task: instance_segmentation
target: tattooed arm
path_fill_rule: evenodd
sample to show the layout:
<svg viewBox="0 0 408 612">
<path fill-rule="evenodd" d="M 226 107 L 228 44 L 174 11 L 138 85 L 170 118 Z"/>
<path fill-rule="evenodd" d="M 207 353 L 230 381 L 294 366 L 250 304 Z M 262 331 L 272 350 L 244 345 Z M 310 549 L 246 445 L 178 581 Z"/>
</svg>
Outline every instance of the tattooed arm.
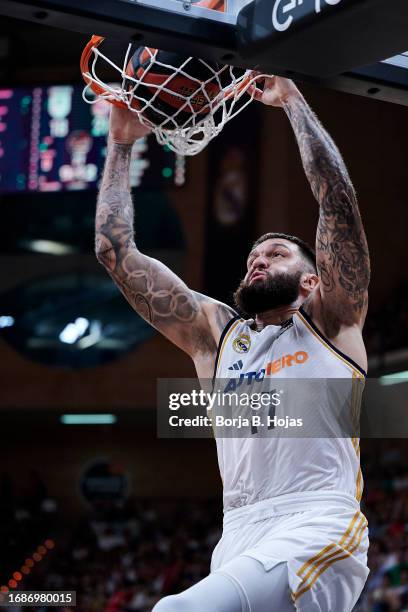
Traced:
<svg viewBox="0 0 408 612">
<path fill-rule="evenodd" d="M 370 265 L 367 243 L 354 189 L 343 160 L 334 142 L 322 126 L 295 85 L 286 79 L 275 77 L 265 84 L 264 91 L 256 94 L 257 98 L 270 105 L 283 107 L 288 116 L 297 140 L 304 169 L 314 195 L 320 206 L 316 242 L 317 267 L 320 279 L 319 292 L 325 327 L 334 328 L 345 325 L 363 324 L 367 308 L 367 292 L 370 276 Z M 315 307 L 312 300 L 309 307 Z"/>
<path fill-rule="evenodd" d="M 320 281 L 320 290 L 323 305 L 330 315 L 329 319 L 337 319 L 345 324 L 359 322 L 365 317 L 367 306 L 367 292 L 370 276 L 370 265 L 367 243 L 354 189 L 343 160 L 335 144 L 301 95 L 295 95 L 286 101 L 284 108 L 288 115 L 298 143 L 303 165 L 313 193 L 320 206 L 316 240 L 316 257 Z"/>
<path fill-rule="evenodd" d="M 199 354 L 215 352 L 222 329 L 235 314 L 229 307 L 189 289 L 184 282 L 160 262 L 143 254 L 137 249 L 134 238 L 133 224 L 134 214 L 129 182 L 129 171 L 132 145 L 135 139 L 144 135 L 147 131 L 133 118 L 128 115 L 129 111 L 114 109 L 111 116 L 110 140 L 107 159 L 97 205 L 96 218 L 96 252 L 98 260 L 102 263 L 136 312 L 178 346 L 194 357 Z"/>
</svg>

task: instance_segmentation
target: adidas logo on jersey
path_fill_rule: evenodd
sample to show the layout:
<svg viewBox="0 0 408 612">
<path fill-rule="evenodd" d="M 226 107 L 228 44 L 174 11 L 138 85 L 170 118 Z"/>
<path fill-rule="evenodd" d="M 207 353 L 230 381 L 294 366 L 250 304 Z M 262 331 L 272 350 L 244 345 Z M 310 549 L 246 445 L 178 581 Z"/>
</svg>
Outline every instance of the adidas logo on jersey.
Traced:
<svg viewBox="0 0 408 612">
<path fill-rule="evenodd" d="M 229 367 L 228 370 L 236 371 L 238 370 L 242 370 L 243 368 L 243 364 L 242 360 L 240 360 L 236 362 Z"/>
</svg>

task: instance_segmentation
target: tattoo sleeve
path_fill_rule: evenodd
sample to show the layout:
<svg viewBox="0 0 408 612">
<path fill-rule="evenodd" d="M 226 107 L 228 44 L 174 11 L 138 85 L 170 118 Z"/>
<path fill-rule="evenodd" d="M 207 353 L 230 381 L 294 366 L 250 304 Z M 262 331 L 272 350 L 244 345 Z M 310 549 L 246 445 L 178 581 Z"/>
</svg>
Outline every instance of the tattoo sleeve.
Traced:
<svg viewBox="0 0 408 612">
<path fill-rule="evenodd" d="M 205 312 L 201 305 L 206 298 L 188 288 L 183 281 L 162 263 L 141 253 L 136 246 L 134 238 L 134 213 L 129 181 L 129 171 L 131 155 L 131 146 L 110 144 L 96 211 L 96 252 L 98 260 L 102 263 L 136 312 L 181 348 L 191 354 L 213 348 L 214 342 L 210 335 L 205 333 L 207 324 Z"/>
<path fill-rule="evenodd" d="M 329 304 L 333 314 L 340 315 L 342 319 L 354 318 L 363 312 L 366 306 L 370 272 L 370 266 L 368 248 L 354 189 L 343 160 L 334 142 L 322 126 L 302 96 L 290 98 L 284 107 L 296 136 L 304 169 L 314 195 L 320 206 L 316 243 L 317 266 L 321 282 L 322 298 Z"/>
</svg>

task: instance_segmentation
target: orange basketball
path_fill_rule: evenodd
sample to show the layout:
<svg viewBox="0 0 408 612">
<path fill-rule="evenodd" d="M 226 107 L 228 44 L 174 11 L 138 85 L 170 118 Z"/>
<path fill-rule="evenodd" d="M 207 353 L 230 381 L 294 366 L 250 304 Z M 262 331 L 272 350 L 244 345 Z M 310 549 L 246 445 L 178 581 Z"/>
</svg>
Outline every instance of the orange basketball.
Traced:
<svg viewBox="0 0 408 612">
<path fill-rule="evenodd" d="M 143 109 L 146 103 L 150 103 L 143 111 L 143 115 L 155 125 L 162 124 L 169 116 L 174 118 L 163 126 L 169 130 L 183 125 L 191 118 L 191 114 L 198 113 L 201 119 L 211 112 L 211 101 L 220 93 L 220 87 L 212 71 L 218 71 L 223 67 L 219 64 L 202 61 L 175 53 L 144 47 L 140 47 L 135 53 L 129 63 L 126 72 L 141 81 L 134 92 L 140 99 L 135 98 L 132 103 L 133 108 Z M 185 74 L 176 72 L 180 66 Z M 162 84 L 166 88 L 157 91 Z"/>
</svg>

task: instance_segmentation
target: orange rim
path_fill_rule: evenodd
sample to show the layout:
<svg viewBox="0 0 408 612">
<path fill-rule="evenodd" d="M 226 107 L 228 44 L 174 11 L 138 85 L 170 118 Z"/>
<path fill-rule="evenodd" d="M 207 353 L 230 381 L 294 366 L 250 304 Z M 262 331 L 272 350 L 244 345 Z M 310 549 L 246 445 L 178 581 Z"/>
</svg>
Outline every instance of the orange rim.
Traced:
<svg viewBox="0 0 408 612">
<path fill-rule="evenodd" d="M 104 40 L 105 38 L 94 34 L 83 50 L 80 61 L 80 67 L 83 78 L 85 82 L 92 90 L 97 95 L 101 95 L 108 93 L 107 89 L 92 80 L 90 76 L 89 63 L 94 49 L 98 47 Z M 106 101 L 121 108 L 127 108 L 127 105 L 123 102 L 114 99 Z"/>
<path fill-rule="evenodd" d="M 83 78 L 85 82 L 92 90 L 97 95 L 102 95 L 108 93 L 108 90 L 100 84 L 94 82 L 90 75 L 89 63 L 94 49 L 98 47 L 106 38 L 94 34 L 83 50 L 80 61 L 80 67 Z M 224 95 L 224 99 L 227 100 L 238 92 L 238 93 L 247 86 L 252 77 L 249 74 L 239 85 Z M 106 101 L 120 108 L 129 108 L 124 102 L 113 99 Z M 213 5 L 220 4 L 217 0 L 203 0 L 202 4 Z"/>
<path fill-rule="evenodd" d="M 239 85 L 233 88 L 230 92 L 225 94 L 224 99 L 227 100 L 231 97 L 237 93 L 241 92 L 241 90 L 245 89 L 251 80 L 251 75 L 248 75 Z"/>
<path fill-rule="evenodd" d="M 202 0 L 196 4 L 199 6 L 207 8 L 221 12 L 225 12 L 226 6 L 225 7 L 226 3 L 225 0 Z"/>
</svg>

